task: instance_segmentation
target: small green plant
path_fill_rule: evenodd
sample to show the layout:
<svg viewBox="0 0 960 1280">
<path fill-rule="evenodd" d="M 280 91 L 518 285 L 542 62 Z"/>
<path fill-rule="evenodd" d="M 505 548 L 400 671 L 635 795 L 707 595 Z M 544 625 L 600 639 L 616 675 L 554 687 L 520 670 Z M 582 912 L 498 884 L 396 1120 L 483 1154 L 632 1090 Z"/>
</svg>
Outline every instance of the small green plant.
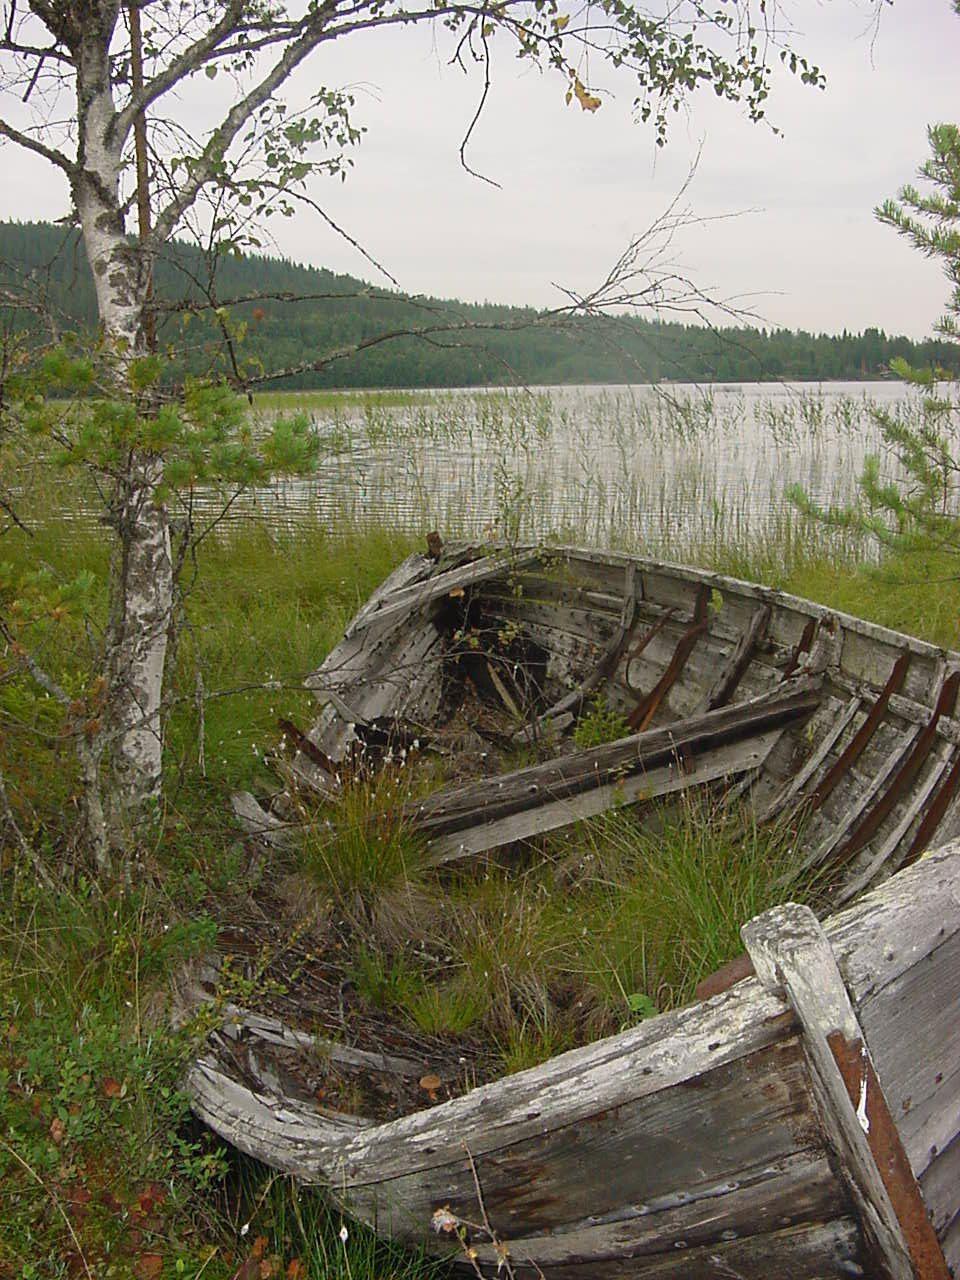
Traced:
<svg viewBox="0 0 960 1280">
<path fill-rule="evenodd" d="M 410 798 L 409 771 L 403 768 L 381 770 L 374 781 L 357 780 L 346 783 L 336 804 L 328 808 L 307 830 L 302 856 L 305 868 L 323 891 L 341 902 L 349 902 L 356 897 L 367 903 L 387 889 L 415 879 L 425 863 L 424 840 L 407 825 L 399 813 L 400 805 Z"/>
<path fill-rule="evenodd" d="M 425 983 L 407 998 L 404 1012 L 420 1030 L 429 1035 L 462 1035 L 476 1026 L 486 1014 L 490 1003 L 490 990 L 474 983 L 469 976 L 460 976 L 442 983 Z"/>
<path fill-rule="evenodd" d="M 621 713 L 609 707 L 602 695 L 597 695 L 590 703 L 588 708 L 578 721 L 573 733 L 573 742 L 580 748 L 584 749 L 605 744 L 626 736 L 631 732 L 625 716 Z"/>
<path fill-rule="evenodd" d="M 352 976 L 359 995 L 371 1005 L 385 1010 L 408 1009 L 421 990 L 419 975 L 403 955 L 388 957 L 381 949 L 368 945 L 360 946 L 355 958 Z"/>
</svg>

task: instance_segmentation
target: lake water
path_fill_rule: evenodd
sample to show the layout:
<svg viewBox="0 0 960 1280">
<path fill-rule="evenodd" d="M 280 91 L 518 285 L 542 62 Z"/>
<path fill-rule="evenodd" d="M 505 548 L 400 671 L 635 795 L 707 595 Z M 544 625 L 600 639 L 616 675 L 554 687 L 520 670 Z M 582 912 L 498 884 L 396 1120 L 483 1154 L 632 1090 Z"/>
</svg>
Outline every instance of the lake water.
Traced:
<svg viewBox="0 0 960 1280">
<path fill-rule="evenodd" d="M 645 387 L 604 386 L 350 395 L 332 403 L 330 397 L 290 397 L 310 413 L 324 442 L 320 470 L 311 478 L 281 481 L 243 497 L 234 514 L 258 512 L 279 524 L 294 523 L 308 511 L 325 518 L 374 518 L 417 531 L 435 527 L 453 534 L 522 536 L 564 534 L 602 544 L 700 545 L 722 536 L 725 541 L 774 533 L 793 512 L 784 491 L 797 482 L 822 505 L 851 499 L 866 455 L 881 447 L 873 409 L 891 409 L 908 399 L 902 384 L 886 382 Z"/>
</svg>

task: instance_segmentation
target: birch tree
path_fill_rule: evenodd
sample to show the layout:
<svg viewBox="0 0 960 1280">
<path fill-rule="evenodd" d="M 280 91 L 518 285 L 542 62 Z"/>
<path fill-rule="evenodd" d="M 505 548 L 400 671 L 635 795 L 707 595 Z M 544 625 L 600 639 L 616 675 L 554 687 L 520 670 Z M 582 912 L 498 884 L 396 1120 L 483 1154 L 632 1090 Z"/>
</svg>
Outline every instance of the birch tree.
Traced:
<svg viewBox="0 0 960 1280">
<path fill-rule="evenodd" d="M 100 658 L 97 714 L 80 737 L 89 839 L 101 867 L 115 850 L 128 858 L 133 833 L 160 797 L 164 676 L 175 576 L 168 498 L 170 485 L 237 473 L 256 478 L 274 467 L 308 466 L 312 450 L 302 430 L 292 426 L 251 447 L 237 405 L 216 386 L 195 386 L 174 403 L 158 391 L 159 369 L 153 353 L 152 265 L 165 245 L 189 224 L 205 223 L 215 244 L 242 251 L 257 220 L 313 191 L 317 175 L 345 177 L 359 132 L 352 121 L 350 95 L 325 85 L 295 110 L 280 97 L 286 83 L 317 49 L 385 28 L 429 25 L 448 41 L 450 58 L 476 75 L 478 112 L 459 144 L 467 168 L 469 137 L 489 94 L 494 56 L 520 57 L 556 76 L 558 103 L 595 114 L 604 102 L 585 69 L 607 63 L 631 84 L 635 114 L 664 142 L 670 117 L 701 86 L 742 106 L 753 121 L 762 120 L 774 72 L 781 67 L 816 87 L 823 75 L 779 37 L 772 0 L 650 2 L 603 0 L 584 6 L 556 0 L 306 0 L 293 5 L 270 0 L 5 0 L 0 41 L 0 141 L 37 155 L 65 177 L 96 287 L 100 332 L 95 350 L 47 368 L 63 390 L 88 394 L 85 434 L 80 440 L 59 408 L 61 439 L 78 460 L 97 469 L 113 545 L 109 621 Z M 222 112 L 200 137 L 190 124 L 190 86 L 203 76 L 223 86 Z M 20 412 L 40 414 L 40 391 L 20 388 Z"/>
</svg>

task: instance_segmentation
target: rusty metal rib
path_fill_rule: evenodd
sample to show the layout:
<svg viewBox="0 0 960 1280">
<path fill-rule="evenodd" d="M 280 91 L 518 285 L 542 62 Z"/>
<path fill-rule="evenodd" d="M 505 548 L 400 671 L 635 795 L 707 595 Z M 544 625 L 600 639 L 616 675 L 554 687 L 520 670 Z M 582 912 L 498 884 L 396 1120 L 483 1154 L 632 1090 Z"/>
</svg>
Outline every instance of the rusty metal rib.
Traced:
<svg viewBox="0 0 960 1280">
<path fill-rule="evenodd" d="M 666 610 L 640 638 L 637 643 L 627 654 L 627 663 L 624 678 L 627 685 L 632 691 L 636 691 L 629 681 L 629 663 L 641 655 L 649 644 L 671 619 L 677 610 L 672 606 Z"/>
<path fill-rule="evenodd" d="M 819 809 L 846 773 L 860 757 L 873 737 L 886 712 L 891 696 L 900 692 L 905 680 L 911 657 L 909 651 L 904 651 L 895 662 L 888 680 L 876 701 L 855 735 L 827 773 L 809 794 L 808 801 L 812 810 Z"/>
<path fill-rule="evenodd" d="M 638 703 L 627 720 L 628 727 L 635 732 L 642 732 L 647 729 L 663 700 L 681 673 L 700 636 L 706 632 L 708 625 L 708 589 L 703 585 L 699 588 L 692 622 L 680 637 L 670 661 L 656 685 Z"/>
<path fill-rule="evenodd" d="M 865 1044 L 860 1038 L 848 1039 L 841 1030 L 832 1030 L 826 1036 L 826 1041 L 841 1077 L 852 1107 L 864 1112 L 862 1124 L 870 1151 L 899 1225 L 917 1280 L 950 1280 L 950 1272 L 941 1246 L 929 1217 L 915 1176 L 882 1087 Z"/>
<path fill-rule="evenodd" d="M 794 649 L 781 677 L 781 682 L 787 680 L 792 676 L 804 655 L 809 653 L 818 627 L 818 621 L 811 617 L 805 625 L 800 639 Z"/>
<path fill-rule="evenodd" d="M 941 784 L 917 831 L 913 841 L 900 867 L 912 865 L 924 852 L 944 817 L 960 783 L 960 752 L 958 752 L 947 776 Z"/>
<path fill-rule="evenodd" d="M 882 796 L 856 827 L 842 847 L 830 859 L 836 865 L 845 865 L 874 837 L 899 800 L 915 779 L 935 743 L 937 725 L 942 716 L 953 714 L 960 685 L 960 671 L 954 671 L 943 681 L 935 708 L 908 755 L 893 778 Z"/>
<path fill-rule="evenodd" d="M 739 639 L 726 664 L 705 699 L 705 710 L 712 710 L 724 705 L 728 702 L 737 688 L 749 664 L 757 644 L 766 631 L 772 612 L 770 605 L 763 605 L 755 611 Z"/>
</svg>

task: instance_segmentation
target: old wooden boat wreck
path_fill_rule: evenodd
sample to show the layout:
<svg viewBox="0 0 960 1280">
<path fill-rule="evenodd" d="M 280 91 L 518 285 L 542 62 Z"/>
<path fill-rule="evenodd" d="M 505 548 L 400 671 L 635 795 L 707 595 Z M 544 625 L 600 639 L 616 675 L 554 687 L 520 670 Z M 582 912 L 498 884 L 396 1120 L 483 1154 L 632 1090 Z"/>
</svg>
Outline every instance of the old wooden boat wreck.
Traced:
<svg viewBox="0 0 960 1280">
<path fill-rule="evenodd" d="M 510 711 L 512 739 L 533 744 L 540 762 L 441 790 L 408 807 L 437 864 L 474 857 L 596 814 L 696 787 L 728 788 L 762 820 L 796 819 L 808 858 L 846 909 L 821 925 L 807 908 L 785 905 L 744 925 L 745 959 L 703 991 L 700 1002 L 388 1123 L 338 1113 L 287 1086 L 264 1051 L 316 1052 L 316 1037 L 277 1018 L 233 1008 L 188 1080 L 196 1112 L 235 1146 L 309 1182 L 324 1183 L 347 1209 L 400 1241 L 427 1241 L 496 1275 L 507 1257 L 515 1275 L 584 1280 L 594 1277 L 947 1277 L 960 1269 L 960 843 L 946 843 L 960 826 L 960 722 L 956 717 L 960 656 L 762 587 L 643 559 L 570 548 L 478 549 L 410 557 L 367 603 L 311 682 L 322 708 L 289 768 L 289 784 L 332 795 L 358 759 L 424 742 L 470 696 Z M 597 695 L 625 717 L 628 735 L 586 750 L 571 744 L 570 729 Z M 267 841 L 283 839 L 285 818 L 241 796 L 237 816 Z M 424 1065 L 327 1043 L 341 1062 L 417 1075 Z"/>
</svg>

